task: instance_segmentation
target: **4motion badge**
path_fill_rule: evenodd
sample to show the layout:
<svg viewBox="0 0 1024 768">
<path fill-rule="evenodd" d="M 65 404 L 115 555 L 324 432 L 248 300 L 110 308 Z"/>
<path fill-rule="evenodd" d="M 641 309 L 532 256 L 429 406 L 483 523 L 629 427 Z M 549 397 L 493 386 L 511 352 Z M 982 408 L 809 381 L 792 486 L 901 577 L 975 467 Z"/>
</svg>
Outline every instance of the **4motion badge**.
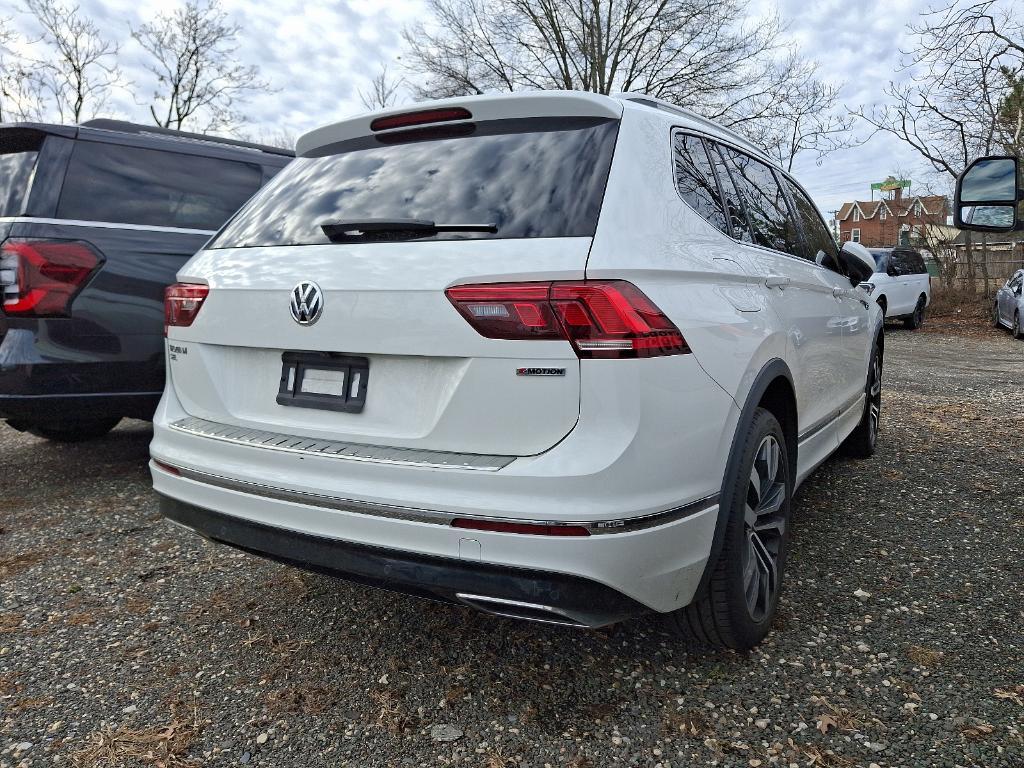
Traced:
<svg viewBox="0 0 1024 768">
<path fill-rule="evenodd" d="M 521 367 L 516 370 L 516 376 L 566 376 L 566 368 L 544 367 Z"/>
</svg>

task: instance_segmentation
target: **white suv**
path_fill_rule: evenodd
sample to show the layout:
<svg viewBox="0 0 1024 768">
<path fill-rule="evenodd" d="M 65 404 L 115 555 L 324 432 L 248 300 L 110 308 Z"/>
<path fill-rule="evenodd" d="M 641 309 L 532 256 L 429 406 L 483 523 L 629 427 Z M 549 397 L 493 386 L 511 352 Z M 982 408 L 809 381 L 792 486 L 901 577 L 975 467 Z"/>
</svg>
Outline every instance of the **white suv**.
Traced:
<svg viewBox="0 0 1024 768">
<path fill-rule="evenodd" d="M 859 286 L 874 267 L 866 248 L 853 244 L 840 251 L 815 207 L 797 184 L 744 139 L 688 112 L 643 97 L 547 92 L 452 99 L 363 116 L 315 130 L 298 140 L 298 158 L 242 209 L 181 271 L 167 294 L 168 384 L 155 420 L 151 470 L 165 516 L 218 542 L 351 580 L 466 605 L 496 614 L 578 626 L 601 626 L 644 612 L 668 613 L 674 626 L 710 644 L 749 648 L 766 634 L 777 606 L 794 489 L 844 441 L 861 456 L 874 449 L 880 404 L 883 316 Z"/>
<path fill-rule="evenodd" d="M 891 248 L 873 248 L 869 250 L 875 260 L 876 267 L 873 275 L 862 286 L 879 305 L 887 318 L 901 318 L 908 329 L 916 330 L 923 324 L 925 311 L 930 303 L 930 277 L 922 256 L 918 251 L 907 247 Z"/>
</svg>

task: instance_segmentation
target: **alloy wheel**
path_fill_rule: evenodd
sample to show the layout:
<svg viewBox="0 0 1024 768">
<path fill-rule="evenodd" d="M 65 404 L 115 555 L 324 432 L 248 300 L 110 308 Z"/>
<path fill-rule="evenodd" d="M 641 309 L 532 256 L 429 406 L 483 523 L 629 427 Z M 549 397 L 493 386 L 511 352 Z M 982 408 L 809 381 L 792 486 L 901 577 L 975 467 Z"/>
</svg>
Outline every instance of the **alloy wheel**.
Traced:
<svg viewBox="0 0 1024 768">
<path fill-rule="evenodd" d="M 763 438 L 756 452 L 750 474 L 745 508 L 744 531 L 746 542 L 742 558 L 744 590 L 748 612 L 754 621 L 763 621 L 772 609 L 780 586 L 780 559 L 785 538 L 785 504 L 787 489 L 786 469 L 782 463 L 782 448 L 774 435 L 768 435 Z"/>
<path fill-rule="evenodd" d="M 877 440 L 880 417 L 881 395 L 882 376 L 879 356 L 877 352 L 873 357 L 869 375 L 868 402 L 869 436 L 870 444 L 874 446 Z"/>
</svg>

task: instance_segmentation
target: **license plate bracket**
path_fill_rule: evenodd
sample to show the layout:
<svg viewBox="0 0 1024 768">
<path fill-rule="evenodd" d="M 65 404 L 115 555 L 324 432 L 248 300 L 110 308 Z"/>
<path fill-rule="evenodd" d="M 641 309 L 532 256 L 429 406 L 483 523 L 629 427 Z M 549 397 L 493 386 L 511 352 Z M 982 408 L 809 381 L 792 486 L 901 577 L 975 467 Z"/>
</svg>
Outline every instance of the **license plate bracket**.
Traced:
<svg viewBox="0 0 1024 768">
<path fill-rule="evenodd" d="M 276 401 L 279 405 L 355 413 L 361 412 L 365 405 L 368 382 L 369 358 L 334 353 L 285 351 L 282 355 L 282 371 Z"/>
</svg>

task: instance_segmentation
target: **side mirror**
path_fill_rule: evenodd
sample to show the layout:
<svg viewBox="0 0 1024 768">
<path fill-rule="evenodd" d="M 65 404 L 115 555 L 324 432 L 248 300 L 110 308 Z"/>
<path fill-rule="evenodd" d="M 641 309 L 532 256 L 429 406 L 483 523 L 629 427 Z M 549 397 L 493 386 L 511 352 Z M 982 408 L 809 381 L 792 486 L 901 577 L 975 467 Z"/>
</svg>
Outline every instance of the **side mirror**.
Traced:
<svg viewBox="0 0 1024 768">
<path fill-rule="evenodd" d="M 869 250 L 861 244 L 846 240 L 842 245 L 839 256 L 840 264 L 854 287 L 866 281 L 874 274 L 876 267 L 875 261 Z"/>
<path fill-rule="evenodd" d="M 1017 158 L 1010 156 L 993 156 L 980 158 L 971 163 L 957 179 L 954 207 L 954 224 L 961 229 L 985 232 L 1011 232 L 1018 228 L 1017 203 L 1024 198 L 1021 188 Z"/>
</svg>

